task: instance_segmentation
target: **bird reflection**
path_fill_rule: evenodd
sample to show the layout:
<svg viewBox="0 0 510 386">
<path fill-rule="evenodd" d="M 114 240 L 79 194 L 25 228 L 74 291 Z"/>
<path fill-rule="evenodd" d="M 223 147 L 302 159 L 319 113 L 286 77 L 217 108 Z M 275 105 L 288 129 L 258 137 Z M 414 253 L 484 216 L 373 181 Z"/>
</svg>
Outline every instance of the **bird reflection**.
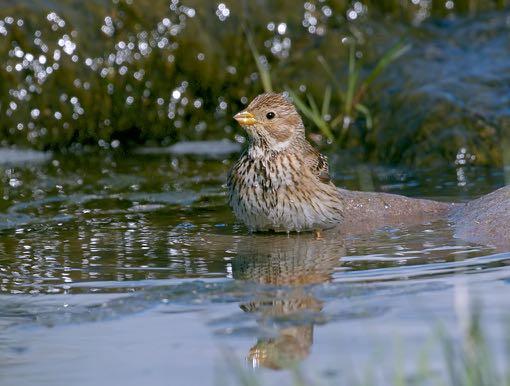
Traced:
<svg viewBox="0 0 510 386">
<path fill-rule="evenodd" d="M 256 367 L 260 366 L 277 369 L 291 366 L 309 356 L 313 340 L 313 329 L 323 307 L 323 302 L 313 296 L 308 286 L 329 281 L 332 273 L 339 260 L 345 253 L 344 242 L 333 233 L 329 238 L 326 233 L 323 239 L 317 239 L 311 234 L 297 234 L 286 236 L 277 235 L 265 236 L 254 236 L 241 242 L 237 249 L 237 257 L 232 261 L 233 275 L 235 279 L 250 281 L 270 286 L 271 290 L 256 292 L 253 300 L 240 306 L 243 311 L 255 313 L 259 316 L 258 321 L 261 331 L 276 329 L 276 333 L 270 336 L 261 336 L 248 353 L 248 360 Z"/>
</svg>

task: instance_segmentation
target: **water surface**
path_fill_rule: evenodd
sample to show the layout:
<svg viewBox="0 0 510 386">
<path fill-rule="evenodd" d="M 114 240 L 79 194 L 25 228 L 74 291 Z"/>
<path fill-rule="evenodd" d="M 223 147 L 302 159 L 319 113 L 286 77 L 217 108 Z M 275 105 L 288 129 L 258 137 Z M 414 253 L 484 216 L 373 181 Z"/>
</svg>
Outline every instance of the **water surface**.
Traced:
<svg viewBox="0 0 510 386">
<path fill-rule="evenodd" d="M 45 155 L 25 160 L 21 153 L 0 165 L 2 183 L 0 213 L 0 377 L 3 385 L 170 384 L 222 384 L 235 378 L 236 368 L 256 369 L 267 385 L 290 380 L 286 367 L 299 362 L 314 379 L 348 380 L 375 367 L 380 378 L 388 380 L 396 362 L 412 373 L 417 363 L 417 352 L 429 345 L 439 322 L 455 335 L 461 333 L 469 318 L 470 304 L 481 303 L 486 331 L 496 347 L 504 311 L 508 307 L 509 253 L 455 239 L 446 220 L 405 228 L 387 227 L 367 235 L 340 236 L 329 230 L 321 241 L 306 233 L 285 235 L 249 234 L 244 226 L 237 224 L 226 204 L 224 182 L 235 155 L 224 154 L 237 149 L 226 146 L 209 157 L 190 150 L 189 144 L 173 149 L 144 149 L 131 153 Z M 439 170 L 418 170 L 370 165 L 354 165 L 340 155 L 330 155 L 335 183 L 351 189 L 377 190 L 461 202 L 504 185 L 504 171 L 461 167 Z M 432 347 L 432 366 L 440 371 L 442 360 Z"/>
</svg>

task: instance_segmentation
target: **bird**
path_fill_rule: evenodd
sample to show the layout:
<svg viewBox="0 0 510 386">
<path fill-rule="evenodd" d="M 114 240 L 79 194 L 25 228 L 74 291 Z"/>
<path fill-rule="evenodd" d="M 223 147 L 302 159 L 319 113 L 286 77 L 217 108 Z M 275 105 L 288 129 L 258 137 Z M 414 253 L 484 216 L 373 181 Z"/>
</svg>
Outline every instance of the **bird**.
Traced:
<svg viewBox="0 0 510 386">
<path fill-rule="evenodd" d="M 252 231 L 269 231 L 284 232 L 314 230 L 319 231 L 333 226 L 342 220 L 343 202 L 330 178 L 327 158 L 321 154 L 307 141 L 303 122 L 295 107 L 282 94 L 266 93 L 255 98 L 247 108 L 234 116 L 247 132 L 249 137 L 249 146 L 230 172 L 227 183 L 229 190 L 229 202 L 236 216 Z"/>
<path fill-rule="evenodd" d="M 452 222 L 461 238 L 482 243 L 510 246 L 510 186 L 503 187 L 490 194 L 468 203 L 442 202 L 380 192 L 353 191 L 337 187 L 332 182 L 327 158 L 314 148 L 306 138 L 304 123 L 296 108 L 286 95 L 281 93 L 265 93 L 258 96 L 243 110 L 233 117 L 245 130 L 248 136 L 248 145 L 230 171 L 227 179 L 228 201 L 236 217 L 252 232 L 293 232 L 314 231 L 319 238 L 325 229 L 336 228 L 342 233 L 367 232 L 379 227 L 390 225 L 425 223 L 437 218 L 442 218 Z"/>
<path fill-rule="evenodd" d="M 383 193 L 352 192 L 337 188 L 331 179 L 327 157 L 314 148 L 306 138 L 303 121 L 295 107 L 283 93 L 265 93 L 258 96 L 243 110 L 233 117 L 248 133 L 248 146 L 231 170 L 227 180 L 228 200 L 237 218 L 253 232 L 262 231 L 287 232 L 315 231 L 320 237 L 321 231 L 341 225 L 356 223 L 357 225 L 374 216 L 374 212 L 382 212 L 384 218 L 427 212 L 436 213 L 445 209 L 447 205 L 433 201 L 416 199 L 413 206 L 408 205 L 409 198 Z"/>
</svg>

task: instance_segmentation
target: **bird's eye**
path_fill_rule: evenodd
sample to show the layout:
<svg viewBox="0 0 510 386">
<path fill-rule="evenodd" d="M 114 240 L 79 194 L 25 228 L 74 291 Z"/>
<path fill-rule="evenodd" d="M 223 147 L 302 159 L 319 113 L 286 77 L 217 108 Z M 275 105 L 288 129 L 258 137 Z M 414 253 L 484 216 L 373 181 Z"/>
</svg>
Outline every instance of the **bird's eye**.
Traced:
<svg viewBox="0 0 510 386">
<path fill-rule="evenodd" d="M 275 117 L 275 113 L 273 112 L 269 112 L 266 114 L 266 118 L 270 120 L 274 118 Z"/>
</svg>

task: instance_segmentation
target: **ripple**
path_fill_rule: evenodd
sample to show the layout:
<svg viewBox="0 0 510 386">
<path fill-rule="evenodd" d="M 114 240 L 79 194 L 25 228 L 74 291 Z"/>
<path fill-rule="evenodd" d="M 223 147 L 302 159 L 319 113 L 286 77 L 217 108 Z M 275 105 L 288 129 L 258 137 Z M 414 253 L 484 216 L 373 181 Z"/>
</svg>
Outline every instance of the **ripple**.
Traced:
<svg viewBox="0 0 510 386">
<path fill-rule="evenodd" d="M 218 140 L 216 141 L 190 141 L 180 142 L 168 147 L 144 147 L 136 149 L 136 154 L 162 154 L 185 155 L 195 155 L 219 157 L 238 152 L 241 150 L 241 144 L 227 140 Z"/>
<path fill-rule="evenodd" d="M 47 161 L 53 157 L 51 153 L 32 150 L 18 149 L 12 149 L 0 148 L 0 165 L 13 165 L 29 163 L 41 163 Z"/>
<path fill-rule="evenodd" d="M 294 326 L 311 323 L 322 323 L 326 320 L 365 318 L 385 312 L 382 296 L 396 296 L 422 292 L 440 290 L 451 285 L 458 276 L 451 276 L 452 273 L 475 273 L 479 275 L 479 280 L 494 280 L 494 271 L 490 268 L 507 264 L 510 260 L 510 253 L 502 253 L 462 261 L 447 263 L 432 263 L 420 266 L 378 269 L 354 272 L 344 272 L 335 275 L 334 282 L 312 285 L 303 290 L 293 286 L 279 286 L 259 284 L 248 281 L 223 279 L 219 278 L 205 281 L 189 280 L 171 280 L 162 286 L 163 282 L 147 281 L 124 282 L 121 286 L 125 290 L 131 288 L 137 291 L 132 294 L 119 296 L 101 303 L 93 303 L 94 295 L 89 295 L 90 304 L 83 306 L 71 302 L 64 308 L 60 302 L 53 306 L 51 301 L 40 305 L 27 301 L 26 307 L 20 306 L 25 303 L 18 298 L 15 305 L 4 297 L 0 299 L 3 303 L 1 316 L 11 318 L 18 317 L 26 319 L 30 322 L 48 326 L 110 320 L 142 312 L 156 307 L 169 305 L 204 306 L 220 303 L 240 303 L 242 309 L 250 313 L 262 313 L 271 312 L 270 320 L 281 328 L 290 325 Z M 346 309 L 336 309 L 329 312 L 309 312 L 312 304 L 330 300 L 349 299 L 350 303 L 357 299 L 370 300 L 375 298 L 379 300 L 373 304 L 367 302 L 365 306 L 352 307 L 344 302 Z M 210 324 L 221 330 L 222 325 L 243 325 L 252 318 L 236 314 L 211 321 Z M 73 287 L 116 288 L 118 283 L 112 282 L 73 283 Z M 507 281 L 510 273 L 508 268 L 497 271 L 496 276 Z M 423 282 L 423 278 L 443 278 L 447 275 L 452 279 L 447 281 Z M 277 312 L 278 304 L 286 309 L 285 313 Z M 485 278 L 484 273 L 490 276 Z"/>
</svg>

